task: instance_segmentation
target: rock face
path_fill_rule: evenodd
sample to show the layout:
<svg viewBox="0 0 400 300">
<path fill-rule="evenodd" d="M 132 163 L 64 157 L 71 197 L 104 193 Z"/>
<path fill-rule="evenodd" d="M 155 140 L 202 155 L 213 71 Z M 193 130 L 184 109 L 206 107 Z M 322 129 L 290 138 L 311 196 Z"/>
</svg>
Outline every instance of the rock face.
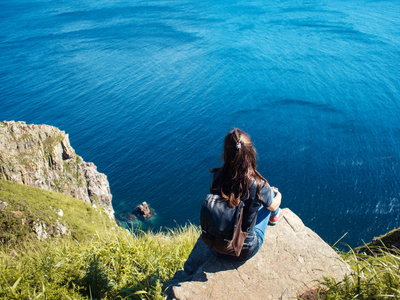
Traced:
<svg viewBox="0 0 400 300">
<path fill-rule="evenodd" d="M 81 157 L 76 154 L 69 141 L 68 134 L 55 127 L 47 125 L 28 125 L 23 122 L 3 121 L 0 125 L 0 179 L 4 179 L 31 186 L 58 192 L 64 193 L 89 203 L 92 203 L 103 208 L 111 218 L 114 218 L 114 212 L 112 206 L 112 197 L 106 175 L 98 172 L 96 166 L 92 163 L 86 163 Z"/>
<path fill-rule="evenodd" d="M 199 238 L 182 271 L 178 271 L 171 282 L 172 286 L 168 289 L 169 299 L 214 299 L 294 299 L 312 286 L 316 284 L 316 280 L 321 279 L 325 276 L 332 276 L 340 281 L 349 271 L 348 267 L 340 258 L 337 253 L 314 232 L 305 226 L 299 218 L 288 209 L 284 209 L 284 217 L 276 226 L 268 226 L 263 246 L 257 254 L 245 263 L 239 263 L 226 260 L 213 254 Z"/>
</svg>

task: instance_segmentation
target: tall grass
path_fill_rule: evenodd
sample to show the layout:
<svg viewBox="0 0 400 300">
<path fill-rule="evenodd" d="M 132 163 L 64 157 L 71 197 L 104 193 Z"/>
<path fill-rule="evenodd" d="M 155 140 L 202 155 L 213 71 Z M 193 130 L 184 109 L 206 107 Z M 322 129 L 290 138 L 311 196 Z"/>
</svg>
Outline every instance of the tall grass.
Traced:
<svg viewBox="0 0 400 300">
<path fill-rule="evenodd" d="M 320 286 L 319 291 L 313 299 L 324 299 L 328 300 L 335 299 L 400 299 L 400 253 L 396 253 L 383 247 L 377 247 L 371 251 L 372 255 L 360 254 L 351 249 L 348 253 L 342 254 L 342 257 L 350 266 L 353 272 L 340 281 L 337 281 L 332 278 L 326 278 L 319 282 Z"/>
<path fill-rule="evenodd" d="M 96 235 L 92 239 L 78 242 L 71 237 L 42 242 L 30 240 L 19 245 L 18 249 L 3 246 L 0 250 L 0 299 L 163 299 L 163 283 L 171 279 L 175 272 L 182 268 L 199 235 L 198 227 L 190 225 L 162 233 L 157 233 L 137 231 L 132 234 L 127 232 L 110 233 L 106 235 Z"/>
</svg>

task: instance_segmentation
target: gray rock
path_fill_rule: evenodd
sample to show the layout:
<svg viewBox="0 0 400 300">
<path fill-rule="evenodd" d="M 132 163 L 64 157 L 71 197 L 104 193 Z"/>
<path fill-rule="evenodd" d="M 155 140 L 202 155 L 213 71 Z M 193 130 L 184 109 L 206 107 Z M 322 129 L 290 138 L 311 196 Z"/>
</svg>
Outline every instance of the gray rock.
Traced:
<svg viewBox="0 0 400 300">
<path fill-rule="evenodd" d="M 113 219 L 114 211 L 112 205 L 112 197 L 106 175 L 98 172 L 96 166 L 92 163 L 87 163 L 79 156 L 75 152 L 71 145 L 67 134 L 55 127 L 47 125 L 29 125 L 24 122 L 5 121 L 0 123 L 0 178 L 31 186 L 67 194 L 88 203 L 95 203 L 100 207 L 104 208 L 106 213 Z"/>
<path fill-rule="evenodd" d="M 50 224 L 52 223 L 47 224 L 39 219 L 37 219 L 33 224 L 32 229 L 34 233 L 35 233 L 38 240 L 43 240 L 52 237 L 56 237 L 68 235 L 71 235 L 71 231 L 63 224 L 61 224 L 59 220 L 56 220 L 55 224 Z M 26 220 L 23 219 L 22 222 L 24 224 Z"/>
<path fill-rule="evenodd" d="M 7 203 L 2 201 L 0 201 L 0 210 L 5 210 L 7 207 Z"/>
<path fill-rule="evenodd" d="M 47 239 L 49 235 L 47 231 L 46 230 L 46 224 L 38 219 L 37 222 L 34 222 L 33 227 L 33 231 L 35 232 L 38 239 L 38 240 L 42 240 Z"/>
<path fill-rule="evenodd" d="M 96 203 L 99 206 L 105 208 L 108 213 L 113 217 L 114 213 L 112 209 L 112 197 L 110 191 L 109 184 L 106 175 L 98 172 L 97 168 L 94 164 L 89 162 L 90 163 L 86 163 L 84 170 L 85 172 L 85 176 L 87 183 L 87 189 L 89 197 L 92 203 Z"/>
<path fill-rule="evenodd" d="M 56 222 L 55 228 L 55 232 L 54 235 L 57 236 L 70 235 L 71 233 L 66 226 L 60 223 L 58 219 Z"/>
<path fill-rule="evenodd" d="M 182 271 L 177 272 L 168 291 L 170 299 L 192 299 L 292 299 L 316 284 L 316 280 L 321 279 L 325 276 L 331 276 L 339 280 L 343 278 L 345 274 L 349 273 L 349 267 L 341 259 L 337 253 L 314 232 L 305 226 L 301 220 L 289 209 L 284 209 L 284 218 L 275 226 L 268 226 L 263 246 L 257 254 L 245 263 L 232 262 L 216 256 L 199 240 L 196 244 Z"/>
</svg>

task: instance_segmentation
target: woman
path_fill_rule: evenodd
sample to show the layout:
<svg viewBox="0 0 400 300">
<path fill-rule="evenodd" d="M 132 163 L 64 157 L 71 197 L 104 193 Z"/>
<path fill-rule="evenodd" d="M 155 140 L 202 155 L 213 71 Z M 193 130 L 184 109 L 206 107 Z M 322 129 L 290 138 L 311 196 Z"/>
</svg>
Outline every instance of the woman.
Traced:
<svg viewBox="0 0 400 300">
<path fill-rule="evenodd" d="M 228 257 L 231 259 L 242 261 L 249 259 L 257 253 L 263 243 L 265 231 L 268 223 L 275 224 L 281 219 L 283 212 L 279 208 L 282 196 L 276 187 L 270 187 L 267 180 L 257 171 L 256 156 L 256 150 L 252 144 L 249 135 L 239 129 L 235 128 L 226 135 L 224 141 L 223 160 L 224 162 L 222 167 L 211 170 L 214 176 L 212 184 L 210 188 L 211 193 L 220 195 L 228 201 L 231 206 L 238 206 L 242 199 L 245 205 L 244 207 L 242 229 L 249 232 L 244 244 L 242 251 L 239 257 Z"/>
</svg>

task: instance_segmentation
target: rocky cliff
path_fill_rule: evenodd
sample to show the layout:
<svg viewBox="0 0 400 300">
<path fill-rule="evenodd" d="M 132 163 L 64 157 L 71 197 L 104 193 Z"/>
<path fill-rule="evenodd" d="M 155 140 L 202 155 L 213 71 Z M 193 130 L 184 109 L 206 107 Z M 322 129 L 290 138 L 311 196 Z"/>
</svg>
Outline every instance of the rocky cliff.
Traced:
<svg viewBox="0 0 400 300">
<path fill-rule="evenodd" d="M 55 127 L 47 125 L 29 125 L 24 122 L 5 121 L 0 124 L 0 178 L 31 186 L 53 191 L 64 193 L 88 203 L 104 208 L 109 217 L 114 219 L 114 212 L 112 206 L 112 197 L 106 175 L 98 172 L 96 166 L 92 163 L 84 161 L 72 148 L 67 134 Z"/>
</svg>

